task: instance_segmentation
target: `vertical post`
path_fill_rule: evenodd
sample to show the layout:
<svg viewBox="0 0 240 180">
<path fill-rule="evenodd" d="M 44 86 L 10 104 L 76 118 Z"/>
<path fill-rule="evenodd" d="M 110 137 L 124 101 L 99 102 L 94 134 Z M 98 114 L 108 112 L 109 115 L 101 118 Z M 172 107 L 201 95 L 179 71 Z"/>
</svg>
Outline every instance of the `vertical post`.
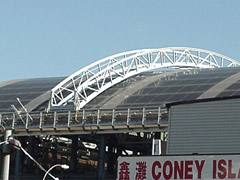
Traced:
<svg viewBox="0 0 240 180">
<path fill-rule="evenodd" d="M 98 178 L 96 179 L 100 180 L 104 180 L 104 173 L 105 157 L 106 142 L 106 138 L 103 134 L 100 139 L 100 147 L 98 155 Z"/>
<path fill-rule="evenodd" d="M 71 111 L 68 111 L 68 118 L 67 127 L 70 129 L 71 116 Z"/>
<path fill-rule="evenodd" d="M 43 115 L 42 111 L 41 113 L 40 111 L 40 117 L 39 128 L 41 131 L 42 127 Z"/>
<path fill-rule="evenodd" d="M 130 115 L 130 108 L 128 108 L 127 115 L 127 125 L 129 128 Z"/>
<path fill-rule="evenodd" d="M 28 153 L 30 154 L 34 154 L 35 148 L 35 142 L 36 140 L 34 136 L 30 136 L 28 137 L 28 141 L 29 143 L 27 145 Z M 27 165 L 26 165 L 27 167 L 27 172 L 31 172 L 33 169 L 33 161 L 29 158 L 27 158 L 27 163 L 26 161 Z"/>
<path fill-rule="evenodd" d="M 158 120 L 158 125 L 160 128 L 161 115 L 161 107 L 158 107 L 158 117 L 157 122 Z"/>
<path fill-rule="evenodd" d="M 112 136 L 109 138 L 108 145 L 108 149 L 107 160 L 108 158 L 107 163 L 107 170 L 108 174 L 113 174 L 114 172 L 114 163 L 115 161 L 114 157 L 115 159 L 114 152 L 114 136 Z"/>
<path fill-rule="evenodd" d="M 99 127 L 100 119 L 100 110 L 98 108 L 97 115 L 97 127 Z"/>
<path fill-rule="evenodd" d="M 70 167 L 71 171 L 76 172 L 77 170 L 77 164 L 78 160 L 77 159 L 78 143 L 78 136 L 74 135 L 76 136 L 72 136 L 72 147 L 71 152 Z"/>
<path fill-rule="evenodd" d="M 84 122 L 85 120 L 85 110 L 83 110 L 83 113 L 82 118 Z"/>
<path fill-rule="evenodd" d="M 142 116 L 142 124 L 144 127 L 145 123 L 145 107 L 143 107 Z"/>
<path fill-rule="evenodd" d="M 24 161 L 24 156 L 22 155 L 24 155 L 22 151 L 20 149 L 16 149 L 15 164 L 15 173 L 14 180 L 19 180 L 21 179 L 21 175 Z M 21 142 L 21 145 L 24 149 L 26 146 L 26 142 L 25 137 L 19 137 L 19 141 Z"/>
<path fill-rule="evenodd" d="M 53 147 L 53 149 L 51 149 L 52 156 L 52 160 L 55 165 L 57 163 L 57 159 L 58 147 L 58 139 L 56 138 L 54 138 Z"/>
<path fill-rule="evenodd" d="M 53 128 L 56 129 L 56 125 L 57 117 L 57 113 L 58 112 L 54 111 L 54 119 Z"/>
<path fill-rule="evenodd" d="M 115 109 L 113 109 L 112 112 L 112 128 L 114 129 L 115 116 Z"/>
<path fill-rule="evenodd" d="M 25 129 L 28 130 L 29 118 L 28 114 L 26 117 Z"/>
<path fill-rule="evenodd" d="M 9 180 L 9 176 L 10 164 L 10 149 L 9 144 L 4 144 L 3 147 L 3 157 L 2 161 L 3 159 L 2 164 L 2 178 L 0 179 L 5 180 Z M 4 133 L 4 141 L 7 141 L 9 136 L 13 135 L 12 134 L 12 130 L 6 130 Z"/>
<path fill-rule="evenodd" d="M 12 122 L 12 130 L 14 130 L 15 126 L 15 122 L 16 118 L 14 117 L 16 117 L 14 113 L 13 115 Z"/>
<path fill-rule="evenodd" d="M 20 149 L 16 149 L 15 164 L 15 171 L 14 180 L 20 180 L 21 178 L 22 165 L 23 161 L 23 153 Z M 18 140 L 22 142 L 20 143 L 23 144 L 25 143 L 23 138 L 21 138 Z"/>
<path fill-rule="evenodd" d="M 2 125 L 2 114 L 0 114 L 0 125 Z"/>
</svg>

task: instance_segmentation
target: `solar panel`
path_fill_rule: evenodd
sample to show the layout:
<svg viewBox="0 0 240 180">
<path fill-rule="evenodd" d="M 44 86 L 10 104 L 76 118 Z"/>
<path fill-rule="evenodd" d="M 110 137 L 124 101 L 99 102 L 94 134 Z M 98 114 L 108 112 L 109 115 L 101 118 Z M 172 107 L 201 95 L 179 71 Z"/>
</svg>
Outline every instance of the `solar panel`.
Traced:
<svg viewBox="0 0 240 180">
<path fill-rule="evenodd" d="M 139 98 L 136 102 L 137 103 L 147 103 L 151 101 L 151 100 L 157 96 L 154 95 L 146 95 L 148 96 L 143 96 Z"/>
<path fill-rule="evenodd" d="M 185 99 L 183 98 L 189 94 L 174 94 L 176 95 L 169 96 L 169 99 L 168 97 L 167 102 L 172 102 L 181 101 Z"/>
<path fill-rule="evenodd" d="M 163 93 L 167 91 L 169 87 L 155 87 L 157 88 L 152 88 L 154 89 L 150 92 L 153 94 L 158 94 Z"/>
<path fill-rule="evenodd" d="M 193 90 L 196 91 L 202 91 L 202 92 L 207 90 L 213 86 L 214 85 L 199 85 L 199 87 L 198 85 L 196 89 Z"/>
<path fill-rule="evenodd" d="M 240 83 L 235 83 L 233 84 L 226 89 L 228 90 L 240 90 Z"/>
<path fill-rule="evenodd" d="M 153 98 L 152 101 L 153 102 L 166 102 L 166 101 L 169 97 L 171 95 L 167 94 L 165 95 L 159 95 Z"/>
<path fill-rule="evenodd" d="M 184 100 L 193 100 L 200 96 L 202 93 L 192 93 L 188 94 L 188 95 L 184 97 Z"/>
<path fill-rule="evenodd" d="M 19 104 L 16 99 L 16 98 L 20 98 L 20 101 L 25 105 L 35 98 L 39 96 L 47 91 L 52 89 L 59 82 L 65 78 L 62 77 L 60 78 L 44 78 L 30 79 L 24 80 L 7 85 L 0 88 L 0 111 L 4 111 L 8 109 L 8 110 L 12 111 L 11 106 L 14 103 L 17 107 Z"/>
<path fill-rule="evenodd" d="M 225 91 L 223 92 L 216 96 L 219 97 L 232 96 L 235 92 L 236 91 Z"/>
<path fill-rule="evenodd" d="M 179 93 L 184 92 L 190 92 L 195 90 L 198 86 L 194 85 L 188 85 L 190 86 L 185 86 L 178 90 L 178 92 L 181 92 Z"/>
<path fill-rule="evenodd" d="M 139 96 L 132 96 L 128 98 L 125 100 L 125 103 L 134 103 L 141 97 Z"/>
</svg>

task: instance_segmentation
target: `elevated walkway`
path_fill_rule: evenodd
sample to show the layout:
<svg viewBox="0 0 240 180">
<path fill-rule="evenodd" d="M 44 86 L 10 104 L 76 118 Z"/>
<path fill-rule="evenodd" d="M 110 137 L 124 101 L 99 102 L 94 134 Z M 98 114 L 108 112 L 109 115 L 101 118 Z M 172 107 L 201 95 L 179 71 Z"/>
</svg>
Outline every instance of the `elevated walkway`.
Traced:
<svg viewBox="0 0 240 180">
<path fill-rule="evenodd" d="M 116 109 L 102 109 L 90 110 L 68 111 L 41 112 L 23 113 L 19 114 L 13 113 L 4 113 L 0 114 L 0 123 L 3 130 L 13 130 L 14 136 L 31 136 L 44 134 L 47 135 L 56 135 L 79 134 L 108 134 L 117 133 L 140 132 L 166 132 L 168 125 L 168 114 L 167 109 L 159 107 L 148 107 L 146 108 L 138 108 Z"/>
</svg>

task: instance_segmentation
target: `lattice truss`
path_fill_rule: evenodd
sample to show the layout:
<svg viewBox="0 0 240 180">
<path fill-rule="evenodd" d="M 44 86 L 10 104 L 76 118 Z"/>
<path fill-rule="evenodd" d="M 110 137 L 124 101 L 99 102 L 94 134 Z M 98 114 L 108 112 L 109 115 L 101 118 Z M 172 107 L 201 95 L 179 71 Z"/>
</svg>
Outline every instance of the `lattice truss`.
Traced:
<svg viewBox="0 0 240 180">
<path fill-rule="evenodd" d="M 51 106 L 64 106 L 70 102 L 75 104 L 76 109 L 80 109 L 95 97 L 107 89 L 116 84 L 132 76 L 142 72 L 160 68 L 210 68 L 231 67 L 240 66 L 239 62 L 217 53 L 201 49 L 181 47 L 170 47 L 172 48 L 151 49 L 147 49 L 124 52 L 104 58 L 89 65 L 81 69 L 68 77 L 52 89 L 51 100 Z"/>
</svg>

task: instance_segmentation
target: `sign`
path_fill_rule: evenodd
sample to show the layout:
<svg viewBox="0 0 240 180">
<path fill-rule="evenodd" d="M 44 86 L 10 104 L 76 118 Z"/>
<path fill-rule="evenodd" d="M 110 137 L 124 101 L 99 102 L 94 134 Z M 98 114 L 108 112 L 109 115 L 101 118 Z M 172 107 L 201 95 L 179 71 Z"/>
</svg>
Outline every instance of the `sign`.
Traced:
<svg viewBox="0 0 240 180">
<path fill-rule="evenodd" d="M 200 179 L 209 180 L 230 179 L 228 180 L 236 179 L 240 179 L 240 155 L 194 155 L 190 156 L 146 156 L 124 157 L 118 157 L 118 176 L 117 180 L 164 180 L 168 179 L 175 180 L 173 179 L 179 180 L 183 179 L 185 180 L 190 179 L 196 180 Z"/>
</svg>

